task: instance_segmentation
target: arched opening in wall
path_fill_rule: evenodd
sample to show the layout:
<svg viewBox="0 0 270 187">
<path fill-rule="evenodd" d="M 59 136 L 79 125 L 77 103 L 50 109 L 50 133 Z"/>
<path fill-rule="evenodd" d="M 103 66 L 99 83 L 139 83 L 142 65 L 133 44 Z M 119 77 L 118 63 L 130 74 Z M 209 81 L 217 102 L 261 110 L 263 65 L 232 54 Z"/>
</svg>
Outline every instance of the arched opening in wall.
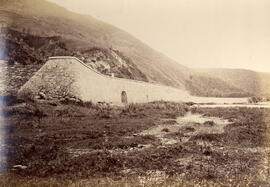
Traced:
<svg viewBox="0 0 270 187">
<path fill-rule="evenodd" d="M 121 102 L 125 104 L 128 103 L 127 96 L 127 95 L 126 91 L 122 91 L 121 96 Z"/>
</svg>

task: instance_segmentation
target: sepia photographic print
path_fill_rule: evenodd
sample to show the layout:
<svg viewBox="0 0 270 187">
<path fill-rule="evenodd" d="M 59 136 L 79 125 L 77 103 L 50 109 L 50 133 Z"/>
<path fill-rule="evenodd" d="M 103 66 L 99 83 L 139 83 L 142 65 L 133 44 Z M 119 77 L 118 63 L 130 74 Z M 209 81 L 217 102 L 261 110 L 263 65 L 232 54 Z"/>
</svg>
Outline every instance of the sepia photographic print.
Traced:
<svg viewBox="0 0 270 187">
<path fill-rule="evenodd" d="M 270 0 L 70 0 L 0 0 L 0 186 L 6 187 L 51 186 L 134 187 L 230 186 L 270 187 Z"/>
</svg>

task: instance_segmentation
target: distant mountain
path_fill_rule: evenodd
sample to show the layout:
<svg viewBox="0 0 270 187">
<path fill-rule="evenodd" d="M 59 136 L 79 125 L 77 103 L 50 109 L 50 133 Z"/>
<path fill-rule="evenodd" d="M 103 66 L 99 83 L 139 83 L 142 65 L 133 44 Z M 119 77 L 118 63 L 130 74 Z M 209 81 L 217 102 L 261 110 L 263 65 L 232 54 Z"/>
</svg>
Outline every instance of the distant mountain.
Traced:
<svg viewBox="0 0 270 187">
<path fill-rule="evenodd" d="M 188 68 L 182 66 L 160 53 L 147 46 L 140 41 L 124 31 L 117 28 L 109 24 L 105 23 L 87 15 L 76 14 L 54 4 L 43 0 L 23 0 L 7 1 L 0 6 L 4 7 L 1 15 L 6 17 L 10 20 L 9 29 L 39 37 L 60 37 L 66 48 L 71 51 L 84 51 L 93 48 L 112 48 L 119 51 L 124 55 L 131 59 L 147 77 L 149 81 L 158 82 L 169 85 L 185 88 L 183 78 L 188 70 Z M 14 8 L 16 5 L 18 8 Z"/>
<path fill-rule="evenodd" d="M 90 16 L 73 13 L 55 4 L 42 0 L 0 0 L 0 21 L 6 23 L 4 36 L 2 33 L 0 40 L 0 51 L 6 51 L 0 56 L 9 62 L 9 66 L 13 66 L 12 72 L 15 68 L 19 72 L 22 67 L 15 64 L 21 64 L 28 68 L 32 65 L 45 63 L 47 58 L 51 56 L 75 56 L 81 59 L 93 68 L 105 74 L 109 75 L 113 73 L 118 77 L 140 80 L 151 82 L 155 82 L 188 90 L 192 95 L 209 96 L 229 97 L 253 95 L 254 93 L 258 93 L 256 88 L 259 88 L 260 81 L 264 81 L 266 86 L 268 75 L 262 76 L 259 82 L 255 79 L 251 78 L 254 83 L 254 88 L 247 90 L 248 84 L 245 86 L 244 82 L 237 84 L 237 79 L 229 81 L 222 76 L 218 76 L 217 70 L 209 71 L 197 71 L 184 66 L 148 46 L 128 33 L 109 24 L 105 23 Z M 27 77 L 21 76 L 21 85 L 29 76 L 29 72 Z M 13 80 L 13 77 L 8 78 Z M 23 71 L 26 72 L 25 67 Z"/>
<path fill-rule="evenodd" d="M 250 95 L 254 95 L 269 96 L 270 94 L 270 73 L 265 73 L 242 69 L 224 69 L 221 68 L 217 69 L 198 69 L 195 71 L 202 73 L 203 73 L 211 77 L 217 78 L 227 83 L 228 84 L 238 88 L 242 90 L 245 90 Z"/>
</svg>

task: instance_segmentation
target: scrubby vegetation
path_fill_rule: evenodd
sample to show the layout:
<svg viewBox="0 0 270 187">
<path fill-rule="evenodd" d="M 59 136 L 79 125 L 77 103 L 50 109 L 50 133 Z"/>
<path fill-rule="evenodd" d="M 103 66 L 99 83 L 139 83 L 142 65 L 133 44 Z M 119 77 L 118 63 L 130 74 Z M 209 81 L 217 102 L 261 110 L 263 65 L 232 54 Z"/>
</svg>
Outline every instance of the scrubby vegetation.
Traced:
<svg viewBox="0 0 270 187">
<path fill-rule="evenodd" d="M 84 49 L 78 49 L 72 45 L 69 44 L 70 42 L 60 36 L 41 36 L 35 35 L 29 30 L 23 30 L 23 32 L 15 31 L 17 30 L 8 29 L 4 32 L 7 33 L 1 37 L 0 43 L 0 47 L 1 51 L 5 51 L 2 57 L 4 61 L 5 60 L 11 65 L 17 64 L 28 65 L 44 64 L 50 56 L 74 56 L 84 61 L 88 65 L 94 69 L 104 74 L 109 75 L 113 72 L 117 78 L 118 77 L 147 81 L 146 77 L 137 67 L 130 58 L 126 57 L 123 53 L 117 50 L 98 47 L 92 47 Z"/>
<path fill-rule="evenodd" d="M 226 186 L 230 187 L 241 186 L 268 186 L 268 182 L 258 181 L 254 180 L 254 176 L 246 176 L 248 177 L 237 176 L 234 178 L 227 178 L 225 175 L 223 179 L 214 180 L 216 179 L 210 180 L 195 178 L 187 180 L 176 176 L 172 177 L 168 177 L 160 172 L 149 172 L 148 176 L 129 177 L 125 177 L 114 179 L 106 177 L 102 178 L 93 178 L 84 180 L 80 180 L 49 178 L 40 178 L 36 177 L 30 178 L 26 178 L 10 175 L 12 176 L 0 176 L 0 186 L 9 187 L 44 187 L 53 186 L 58 187 L 62 186 L 89 187 L 131 187 L 135 186 L 152 187 L 164 187 L 179 186 L 183 187 L 198 186 L 208 186 L 215 187 Z"/>
<path fill-rule="evenodd" d="M 252 95 L 252 94 L 245 91 L 229 84 L 222 80 L 218 78 L 208 76 L 204 75 L 196 74 L 187 79 L 185 84 L 187 88 L 191 93 L 191 94 L 196 95 L 207 97 L 246 97 Z"/>
<path fill-rule="evenodd" d="M 111 154 L 109 150 L 119 149 L 125 150 L 154 142 L 156 137 L 135 135 L 137 133 L 153 126 L 157 123 L 159 118 L 183 115 L 188 108 L 182 104 L 162 102 L 154 102 L 146 105 L 136 104 L 132 104 L 124 108 L 112 106 L 105 104 L 77 103 L 71 104 L 49 103 L 19 103 L 15 105 L 9 104 L 4 106 L 2 115 L 4 115 L 8 123 L 3 128 L 7 130 L 8 134 L 8 142 L 10 142 L 10 146 L 7 153 L 8 157 L 7 167 L 9 168 L 20 163 L 27 165 L 28 169 L 24 171 L 15 171 L 22 175 L 27 175 L 46 176 L 63 174 L 72 176 L 75 172 L 79 176 L 84 177 L 103 174 L 110 175 L 120 170 L 123 166 L 121 155 Z M 90 154 L 82 155 L 78 157 L 74 158 L 68 152 L 74 150 L 76 156 L 76 150 L 87 149 Z M 10 103 L 10 100 L 15 98 L 7 98 L 6 103 Z M 84 168 L 79 165 L 84 163 L 88 166 Z"/>
<path fill-rule="evenodd" d="M 269 159 L 267 152 L 269 148 L 269 133 L 270 111 L 265 109 L 234 108 L 208 109 L 193 108 L 191 112 L 209 116 L 221 117 L 232 122 L 224 128 L 224 133 L 218 134 L 198 134 L 196 128 L 191 131 L 180 127 L 178 131 L 174 130 L 177 125 L 177 117 L 185 115 L 190 109 L 187 105 L 179 103 L 161 102 L 154 102 L 146 104 L 131 104 L 125 107 L 112 106 L 105 103 L 100 104 L 67 102 L 63 103 L 54 102 L 48 103 L 39 103 L 23 102 L 13 97 L 8 97 L 4 99 L 2 116 L 7 123 L 0 128 L 6 131 L 7 136 L 6 147 L 7 154 L 6 175 L 5 185 L 20 183 L 33 184 L 37 179 L 42 184 L 60 184 L 95 185 L 99 182 L 108 185 L 120 185 L 145 184 L 146 186 L 180 184 L 186 185 L 193 184 L 212 184 L 217 186 L 228 182 L 232 185 L 253 183 L 255 184 L 268 183 L 263 177 L 268 177 L 269 166 L 262 164 Z M 162 139 L 154 134 L 141 133 L 156 128 L 161 125 L 164 127 L 158 133 L 164 134 Z M 219 125 L 207 120 L 203 125 L 211 128 Z M 162 140 L 178 140 L 168 144 Z M 16 165 L 21 165 L 26 167 L 13 167 Z M 12 183 L 11 178 L 15 179 Z"/>
<path fill-rule="evenodd" d="M 189 90 L 193 95 L 200 96 L 235 97 L 258 95 L 264 94 L 269 96 L 269 74 L 253 72 L 233 70 L 211 70 L 210 72 L 202 73 L 181 65 L 162 54 L 152 49 L 127 33 L 112 26 L 95 19 L 93 17 L 75 14 L 46 1 L 27 0 L 5 1 L 1 5 L 5 11 L 1 11 L 1 17 L 6 18 L 8 28 L 3 28 L 4 32 L 0 33 L 0 52 L 1 59 L 7 60 L 9 64 L 14 66 L 7 71 L 13 72 L 13 70 L 20 73 L 15 80 L 15 76 L 8 76 L 7 80 L 11 80 L 7 86 L 20 87 L 12 84 L 19 78 L 20 86 L 26 79 L 23 77 L 29 77 L 38 69 L 38 65 L 45 63 L 48 57 L 65 55 L 78 57 L 102 73 L 109 75 L 113 74 L 118 77 L 154 82 Z M 13 8 L 17 6 L 22 7 L 19 12 Z M 27 76 L 23 76 L 25 72 Z M 23 65 L 19 67 L 18 64 Z"/>
</svg>

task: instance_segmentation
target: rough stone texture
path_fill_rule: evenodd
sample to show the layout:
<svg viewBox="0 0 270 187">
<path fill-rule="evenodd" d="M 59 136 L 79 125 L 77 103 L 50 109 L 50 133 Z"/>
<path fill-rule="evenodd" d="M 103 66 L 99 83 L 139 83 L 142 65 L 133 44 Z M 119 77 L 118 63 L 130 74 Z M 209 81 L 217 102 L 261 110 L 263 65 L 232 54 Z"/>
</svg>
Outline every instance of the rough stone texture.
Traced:
<svg viewBox="0 0 270 187">
<path fill-rule="evenodd" d="M 146 102 L 157 100 L 178 101 L 183 101 L 188 100 L 189 94 L 185 91 L 171 87 L 148 83 L 144 82 L 111 77 L 100 74 L 87 66 L 76 58 L 72 57 L 52 57 L 48 61 L 18 92 L 20 96 L 42 99 L 78 99 L 83 101 L 104 102 L 121 103 L 121 94 L 124 90 L 127 95 L 127 99 L 129 103 Z"/>
<path fill-rule="evenodd" d="M 122 100 L 121 96 L 123 91 L 126 93 L 128 103 L 142 103 L 160 100 L 171 101 L 180 101 L 202 103 L 214 102 L 215 103 L 238 103 L 247 102 L 247 98 L 217 98 L 195 97 L 191 96 L 187 91 L 178 89 L 171 87 L 155 84 L 145 82 L 106 76 L 94 70 L 78 59 L 74 57 L 51 57 L 47 62 L 18 92 L 19 96 L 35 98 L 36 99 L 57 99 L 55 100 L 67 99 L 97 102 L 105 102 L 119 104 Z"/>
<path fill-rule="evenodd" d="M 75 81 L 77 72 L 73 71 L 73 64 L 69 63 L 69 59 L 52 59 L 47 62 L 25 85 L 23 85 L 19 91 L 19 96 L 35 98 L 40 99 L 58 99 L 56 100 L 65 99 L 80 98 L 79 90 L 77 85 Z"/>
<path fill-rule="evenodd" d="M 16 94 L 19 89 L 36 73 L 41 66 L 41 64 L 22 65 L 17 63 L 9 66 L 8 62 L 0 60 L 0 95 L 3 96 L 3 95 Z"/>
</svg>

